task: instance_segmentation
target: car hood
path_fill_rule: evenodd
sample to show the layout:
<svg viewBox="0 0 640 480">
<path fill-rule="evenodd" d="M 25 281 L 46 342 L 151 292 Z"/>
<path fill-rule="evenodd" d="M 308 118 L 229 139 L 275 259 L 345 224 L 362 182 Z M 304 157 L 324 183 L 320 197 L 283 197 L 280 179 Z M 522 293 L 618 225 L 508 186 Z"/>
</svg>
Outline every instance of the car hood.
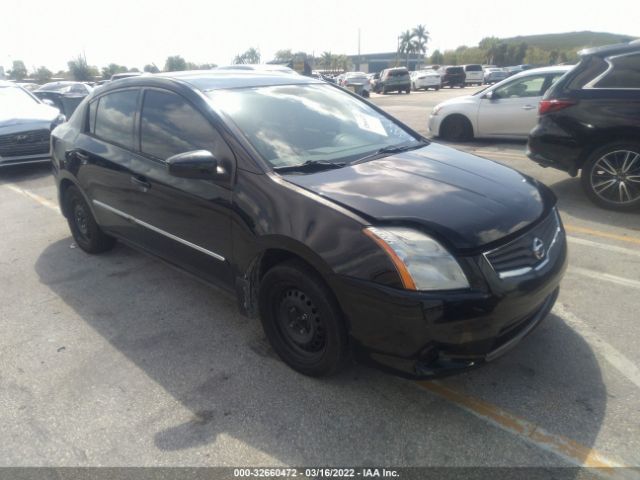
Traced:
<svg viewBox="0 0 640 480">
<path fill-rule="evenodd" d="M 400 222 L 419 225 L 425 230 L 442 238 L 457 250 L 474 250 L 518 232 L 537 220 L 555 204 L 555 198 L 550 190 L 516 171 L 492 161 L 433 143 L 423 148 L 339 169 L 327 170 L 313 174 L 286 174 L 286 181 L 313 192 L 355 212 L 372 222 Z"/>
<path fill-rule="evenodd" d="M 23 124 L 45 122 L 53 122 L 60 113 L 57 109 L 47 105 L 33 102 L 33 106 L 26 108 L 23 105 L 18 108 L 6 108 L 0 109 L 0 128 Z"/>
<path fill-rule="evenodd" d="M 456 97 L 445 101 L 438 104 L 436 107 L 444 108 L 453 106 L 470 105 L 477 106 L 480 99 L 480 95 L 463 95 L 465 96 Z"/>
</svg>

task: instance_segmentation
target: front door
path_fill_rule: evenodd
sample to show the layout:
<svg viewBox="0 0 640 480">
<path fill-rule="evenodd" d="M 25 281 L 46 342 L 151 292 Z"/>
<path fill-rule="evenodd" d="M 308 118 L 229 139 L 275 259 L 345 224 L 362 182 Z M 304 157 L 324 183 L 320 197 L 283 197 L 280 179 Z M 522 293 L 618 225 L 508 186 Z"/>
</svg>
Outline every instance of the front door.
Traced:
<svg viewBox="0 0 640 480">
<path fill-rule="evenodd" d="M 148 88 L 143 91 L 139 130 L 140 150 L 133 161 L 131 183 L 136 187 L 127 210 L 146 231 L 145 247 L 153 252 L 226 288 L 231 288 L 233 283 L 231 267 L 231 233 L 230 214 L 232 194 L 231 185 L 218 184 L 211 180 L 179 178 L 168 174 L 166 159 L 177 154 L 195 150 L 209 150 L 218 160 L 235 167 L 235 159 L 231 150 L 211 123 L 188 101 L 176 93 L 165 90 Z"/>
<path fill-rule="evenodd" d="M 503 136 L 526 137 L 537 121 L 538 104 L 544 93 L 554 80 L 562 75 L 557 73 L 553 74 L 545 74 L 529 75 L 525 77 L 515 79 L 493 90 L 492 99 L 482 98 L 478 112 L 478 136 Z"/>
</svg>

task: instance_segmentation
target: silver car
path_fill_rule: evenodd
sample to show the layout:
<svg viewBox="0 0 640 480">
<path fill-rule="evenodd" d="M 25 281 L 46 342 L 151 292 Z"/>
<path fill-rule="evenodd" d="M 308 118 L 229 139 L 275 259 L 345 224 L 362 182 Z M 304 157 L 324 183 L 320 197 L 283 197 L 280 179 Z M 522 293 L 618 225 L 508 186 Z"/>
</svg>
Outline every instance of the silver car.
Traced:
<svg viewBox="0 0 640 480">
<path fill-rule="evenodd" d="M 52 107 L 21 87 L 9 82 L 0 82 L 0 167 L 12 165 L 42 162 L 50 160 L 50 148 L 49 143 L 51 130 L 67 119 L 56 108 Z"/>
<path fill-rule="evenodd" d="M 475 137 L 525 139 L 537 121 L 539 103 L 547 89 L 574 66 L 553 66 L 528 70 L 470 95 L 460 96 L 441 103 L 434 107 L 429 118 L 428 128 L 432 134 L 448 140 L 457 141 L 469 140 Z"/>
</svg>

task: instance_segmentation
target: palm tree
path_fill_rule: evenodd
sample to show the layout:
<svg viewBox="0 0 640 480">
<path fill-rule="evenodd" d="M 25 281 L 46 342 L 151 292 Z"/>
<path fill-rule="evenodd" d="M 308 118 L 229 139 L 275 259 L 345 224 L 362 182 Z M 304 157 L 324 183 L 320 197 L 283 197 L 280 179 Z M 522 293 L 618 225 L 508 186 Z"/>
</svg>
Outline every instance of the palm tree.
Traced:
<svg viewBox="0 0 640 480">
<path fill-rule="evenodd" d="M 320 62 L 323 67 L 328 70 L 332 68 L 333 55 L 328 51 L 326 51 L 322 53 L 321 57 Z"/>
<path fill-rule="evenodd" d="M 412 30 L 412 36 L 414 37 L 414 41 L 413 41 L 415 53 L 425 56 L 427 50 L 426 45 L 430 38 L 430 34 L 426 29 L 425 25 L 419 25 Z"/>
<path fill-rule="evenodd" d="M 414 46 L 412 41 L 413 37 L 412 32 L 407 30 L 400 35 L 399 40 L 399 53 L 406 55 L 406 66 L 408 66 L 409 55 L 414 52 Z"/>
</svg>

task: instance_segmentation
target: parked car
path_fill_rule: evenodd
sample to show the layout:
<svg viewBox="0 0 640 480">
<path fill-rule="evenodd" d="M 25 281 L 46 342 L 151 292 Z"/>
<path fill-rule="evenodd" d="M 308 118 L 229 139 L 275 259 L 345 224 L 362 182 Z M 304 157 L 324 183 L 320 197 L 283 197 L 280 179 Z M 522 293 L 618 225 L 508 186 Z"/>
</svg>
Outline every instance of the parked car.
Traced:
<svg viewBox="0 0 640 480">
<path fill-rule="evenodd" d="M 214 68 L 214 70 L 239 70 L 259 72 L 270 72 L 274 73 L 298 75 L 298 72 L 289 67 L 284 65 L 274 64 L 233 64 L 231 65 L 225 65 Z"/>
<path fill-rule="evenodd" d="M 382 70 L 380 77 L 375 86 L 377 93 L 385 94 L 392 91 L 396 91 L 400 93 L 403 91 L 408 94 L 411 92 L 411 81 L 408 69 L 405 67 L 398 67 L 394 68 L 390 68 Z"/>
<path fill-rule="evenodd" d="M 434 90 L 438 90 L 442 87 L 440 74 L 436 71 L 429 69 L 427 70 L 423 70 L 415 71 L 411 72 L 410 76 L 411 80 L 411 86 L 412 90 L 427 90 L 432 87 Z"/>
<path fill-rule="evenodd" d="M 306 375 L 325 375 L 339 371 L 352 351 L 357 357 L 405 375 L 423 377 L 465 369 L 495 359 L 513 347 L 542 321 L 554 304 L 566 263 L 565 235 L 552 192 L 542 184 L 503 165 L 430 142 L 388 114 L 345 89 L 303 76 L 237 72 L 235 76 L 210 71 L 172 73 L 121 80 L 96 90 L 53 135 L 54 172 L 60 204 L 77 245 L 87 253 L 107 252 L 118 238 L 158 256 L 236 295 L 242 313 L 259 317 L 273 349 L 289 366 Z"/>
<path fill-rule="evenodd" d="M 464 88 L 466 84 L 466 77 L 463 66 L 442 66 L 438 71 L 441 77 L 442 87 L 448 86 L 450 88 L 457 86 L 461 88 Z"/>
<path fill-rule="evenodd" d="M 589 49 L 580 52 L 581 60 L 578 66 L 549 89 L 539 106 L 539 123 L 530 133 L 528 145 L 528 154 L 530 158 L 544 166 L 555 167 L 576 177 L 581 171 L 581 183 L 588 197 L 599 206 L 619 210 L 629 210 L 640 208 L 640 41 Z"/>
<path fill-rule="evenodd" d="M 484 68 L 484 72 L 483 83 L 486 84 L 493 84 L 499 82 L 503 80 L 509 76 L 505 70 L 501 68 L 494 67 Z"/>
<path fill-rule="evenodd" d="M 362 72 L 345 72 L 343 80 L 342 78 L 341 86 L 345 88 L 349 89 L 362 96 L 368 98 L 370 95 L 371 88 L 370 81 L 366 73 Z"/>
<path fill-rule="evenodd" d="M 507 76 L 512 76 L 521 72 L 535 68 L 537 68 L 533 65 L 527 64 L 520 64 L 522 65 L 513 66 L 509 66 L 504 69 L 507 73 Z"/>
<path fill-rule="evenodd" d="M 11 165 L 44 162 L 50 160 L 49 138 L 51 129 L 66 120 L 59 110 L 47 104 L 31 93 L 13 83 L 0 81 L 0 167 Z"/>
<path fill-rule="evenodd" d="M 459 141 L 469 140 L 475 137 L 487 137 L 525 139 L 537 120 L 537 105 L 548 88 L 573 66 L 555 66 L 531 70 L 518 74 L 468 96 L 457 97 L 438 104 L 432 111 L 429 120 L 429 129 L 432 134 L 448 140 Z"/>
<path fill-rule="evenodd" d="M 484 74 L 483 70 L 482 65 L 478 64 L 469 64 L 463 66 L 465 74 L 465 83 L 468 85 L 482 85 L 484 82 Z"/>
<path fill-rule="evenodd" d="M 50 100 L 60 111 L 64 115 L 69 118 L 80 103 L 92 90 L 92 87 L 82 82 L 64 81 L 45 83 L 38 89 L 33 92 L 38 98 Z"/>
</svg>

